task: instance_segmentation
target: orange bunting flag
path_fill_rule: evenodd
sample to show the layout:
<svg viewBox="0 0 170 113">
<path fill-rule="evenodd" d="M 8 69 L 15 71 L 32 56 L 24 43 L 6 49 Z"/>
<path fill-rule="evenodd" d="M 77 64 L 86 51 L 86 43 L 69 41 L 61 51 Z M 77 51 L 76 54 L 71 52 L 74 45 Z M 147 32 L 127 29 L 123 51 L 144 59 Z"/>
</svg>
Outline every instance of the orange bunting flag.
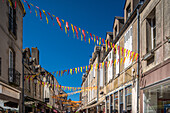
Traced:
<svg viewBox="0 0 170 113">
<path fill-rule="evenodd" d="M 86 41 L 86 37 L 85 39 L 86 35 L 84 30 L 82 30 L 82 33 L 84 36 L 85 43 Z"/>
<path fill-rule="evenodd" d="M 59 17 L 56 17 L 57 22 L 61 30 L 62 30 L 61 23 L 59 19 Z"/>
<path fill-rule="evenodd" d="M 104 44 L 104 39 L 102 39 L 102 43 Z"/>
</svg>

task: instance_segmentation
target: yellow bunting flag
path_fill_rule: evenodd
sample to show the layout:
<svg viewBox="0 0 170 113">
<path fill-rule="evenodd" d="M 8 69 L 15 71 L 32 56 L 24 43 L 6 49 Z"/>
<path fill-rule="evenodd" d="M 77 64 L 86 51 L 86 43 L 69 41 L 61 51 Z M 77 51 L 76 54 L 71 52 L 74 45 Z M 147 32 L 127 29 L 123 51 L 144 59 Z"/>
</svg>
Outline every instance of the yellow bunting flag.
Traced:
<svg viewBox="0 0 170 113">
<path fill-rule="evenodd" d="M 70 73 L 72 76 L 72 69 L 70 69 Z"/>
<path fill-rule="evenodd" d="M 104 68 L 104 62 L 102 62 L 102 68 Z"/>
<path fill-rule="evenodd" d="M 122 47 L 120 47 L 120 55 L 122 55 Z"/>
<path fill-rule="evenodd" d="M 120 61 L 121 65 L 123 61 L 123 58 L 121 58 L 121 63 Z"/>
<path fill-rule="evenodd" d="M 110 41 L 111 47 L 113 49 L 112 41 L 111 43 Z"/>
<path fill-rule="evenodd" d="M 81 41 L 83 41 L 83 37 L 81 33 Z"/>
<path fill-rule="evenodd" d="M 116 63 L 116 58 L 114 61 L 114 68 Z"/>
<path fill-rule="evenodd" d="M 89 39 L 89 45 L 90 43 L 90 37 Z"/>
<path fill-rule="evenodd" d="M 44 14 L 46 17 L 47 25 L 48 23 L 48 19 L 46 14 L 44 10 L 42 10 Z"/>
<path fill-rule="evenodd" d="M 105 40 L 106 46 L 106 53 L 107 51 L 107 40 Z"/>
<path fill-rule="evenodd" d="M 101 44 L 101 37 L 99 37 L 99 47 Z"/>
<path fill-rule="evenodd" d="M 87 65 L 86 67 L 86 72 L 87 70 Z"/>
<path fill-rule="evenodd" d="M 93 33 L 94 39 L 94 44 L 96 40 L 95 38 L 95 35 Z"/>
<path fill-rule="evenodd" d="M 76 73 L 77 75 L 77 68 L 75 68 Z"/>
<path fill-rule="evenodd" d="M 82 73 L 82 67 L 80 67 L 81 71 Z"/>
<path fill-rule="evenodd" d="M 11 0 L 8 0 L 9 3 L 12 8 L 12 4 Z"/>
</svg>

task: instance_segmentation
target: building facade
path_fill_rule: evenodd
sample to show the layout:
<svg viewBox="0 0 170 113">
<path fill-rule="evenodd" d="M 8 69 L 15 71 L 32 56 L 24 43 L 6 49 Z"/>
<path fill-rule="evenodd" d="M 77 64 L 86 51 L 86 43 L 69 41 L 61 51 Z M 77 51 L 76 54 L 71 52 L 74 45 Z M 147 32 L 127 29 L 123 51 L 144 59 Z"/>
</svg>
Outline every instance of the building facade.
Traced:
<svg viewBox="0 0 170 113">
<path fill-rule="evenodd" d="M 23 37 L 23 16 L 25 15 L 24 8 L 22 5 L 20 0 L 17 0 L 16 3 L 18 7 L 14 8 L 14 0 L 10 1 L 12 2 L 6 1 L 0 1 L 0 16 L 1 14 L 0 21 L 0 70 L 0 111 L 12 111 L 21 112 L 21 106 L 22 100 L 21 101 L 22 82 L 22 53 L 23 41 L 22 43 Z"/>
<path fill-rule="evenodd" d="M 82 112 L 91 113 L 101 112 L 108 113 L 113 113 L 111 112 L 120 113 L 124 112 L 131 113 L 147 113 L 164 112 L 168 112 L 169 108 L 169 76 L 168 70 L 170 67 L 169 63 L 170 51 L 170 35 L 169 12 L 170 11 L 168 6 L 170 2 L 169 0 L 126 0 L 124 7 L 124 17 L 115 17 L 113 27 L 113 32 L 107 32 L 106 34 L 105 45 L 100 46 L 99 49 L 98 55 L 93 53 L 91 61 L 93 62 L 88 63 L 93 67 L 87 72 L 86 76 L 83 75 L 82 87 L 91 87 L 93 83 L 97 85 L 97 96 L 93 95 L 90 90 L 86 96 L 86 91 L 81 93 L 81 99 L 82 103 L 80 108 Z M 112 44 L 118 46 L 112 49 Z M 95 72 L 92 73 L 91 72 L 95 66 Z M 138 53 L 138 56 L 133 56 L 134 53 Z M 95 63 L 99 65 L 96 68 Z M 93 78 L 91 80 L 91 73 Z M 87 86 L 85 85 L 88 80 Z M 92 99 L 94 99 L 92 104 Z"/>
<path fill-rule="evenodd" d="M 140 50 L 141 48 L 140 55 L 140 68 L 141 66 L 140 75 L 140 112 L 143 113 L 165 113 L 170 112 L 170 76 L 169 72 L 170 66 L 170 21 L 169 23 L 170 15 L 170 1 L 168 0 L 149 0 L 151 1 L 146 0 L 142 7 L 140 11 Z"/>
</svg>

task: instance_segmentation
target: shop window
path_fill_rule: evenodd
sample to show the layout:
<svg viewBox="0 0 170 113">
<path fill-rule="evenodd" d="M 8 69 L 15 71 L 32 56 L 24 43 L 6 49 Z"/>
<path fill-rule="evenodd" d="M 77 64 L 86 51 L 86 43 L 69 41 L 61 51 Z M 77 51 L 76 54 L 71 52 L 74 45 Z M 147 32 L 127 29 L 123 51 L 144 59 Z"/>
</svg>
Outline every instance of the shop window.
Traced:
<svg viewBox="0 0 170 113">
<path fill-rule="evenodd" d="M 123 89 L 119 91 L 120 99 L 119 97 L 120 107 L 120 113 L 124 112 L 123 111 Z"/>
<path fill-rule="evenodd" d="M 118 111 L 118 92 L 114 93 L 114 110 L 117 111 Z"/>
<path fill-rule="evenodd" d="M 165 83 L 167 84 L 160 85 L 144 90 L 143 98 L 144 100 L 143 99 L 144 103 L 144 113 L 169 113 L 170 111 L 170 95 L 169 97 L 170 93 L 170 83 Z"/>
<path fill-rule="evenodd" d="M 126 109 L 128 113 L 131 113 L 132 111 L 132 86 L 128 86 L 130 87 L 126 87 L 125 90 L 125 109 Z"/>
</svg>

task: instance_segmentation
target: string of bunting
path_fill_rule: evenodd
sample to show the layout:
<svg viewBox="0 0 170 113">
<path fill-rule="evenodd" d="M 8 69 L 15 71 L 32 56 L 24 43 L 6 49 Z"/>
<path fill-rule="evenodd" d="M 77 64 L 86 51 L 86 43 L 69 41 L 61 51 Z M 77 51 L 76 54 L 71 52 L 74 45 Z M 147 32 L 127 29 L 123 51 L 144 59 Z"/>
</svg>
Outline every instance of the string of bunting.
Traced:
<svg viewBox="0 0 170 113">
<path fill-rule="evenodd" d="M 95 89 L 97 87 L 72 87 L 57 85 L 55 85 L 51 83 L 40 81 L 38 81 L 38 84 L 45 86 L 45 85 L 51 87 L 49 86 L 54 87 L 64 90 L 71 91 L 77 91 L 82 90 L 82 91 Z M 33 80 L 33 78 L 37 75 L 30 75 L 32 76 L 28 76 L 24 79 L 29 80 Z"/>
<path fill-rule="evenodd" d="M 64 28 L 66 35 L 67 33 L 69 37 L 70 31 L 70 27 L 72 30 L 72 32 L 74 39 L 76 34 L 77 38 L 77 39 L 81 38 L 81 42 L 82 41 L 84 40 L 86 43 L 86 38 L 88 38 L 88 43 L 93 42 L 93 43 L 98 45 L 99 46 L 103 44 L 104 45 L 106 45 L 106 49 L 105 48 L 106 52 L 108 50 L 107 48 L 113 48 L 111 49 L 115 48 L 113 49 L 119 48 L 122 53 L 122 54 L 126 52 L 127 54 L 127 52 L 131 54 L 135 53 L 138 57 L 138 53 L 131 51 L 125 48 L 119 46 L 111 42 L 109 42 L 109 41 L 95 35 L 89 32 L 84 30 L 84 29 L 79 28 L 76 26 L 72 24 L 69 24 L 68 21 L 62 20 L 64 19 L 59 19 L 59 17 L 57 17 L 54 15 L 50 13 L 45 11 L 46 10 L 41 9 L 37 6 L 32 5 L 34 4 L 29 3 L 25 0 L 24 1 L 27 5 L 30 11 L 31 14 L 31 9 L 30 5 L 34 8 L 36 15 L 37 16 L 38 16 L 36 8 L 37 9 L 39 10 L 40 20 L 42 20 L 42 12 L 44 13 L 46 20 L 47 24 L 49 23 L 48 16 L 52 19 L 50 20 L 53 21 L 53 26 L 54 24 L 54 22 L 57 22 L 61 30 L 63 31 Z M 54 21 L 55 19 L 56 21 Z"/>
<path fill-rule="evenodd" d="M 134 52 L 128 51 L 125 49 L 124 49 L 125 51 L 119 51 L 122 50 L 121 46 L 119 49 L 119 47 L 115 49 L 114 48 L 113 52 L 115 55 L 118 51 L 118 55 L 119 53 L 120 52 L 120 55 L 124 56 L 123 57 L 119 59 L 120 58 L 109 61 L 105 61 L 99 64 L 97 64 L 82 66 L 70 69 L 68 69 L 57 71 L 52 72 L 47 74 L 48 76 L 48 74 L 55 75 L 59 77 L 68 74 L 66 75 L 72 74 L 70 75 L 81 73 L 83 72 L 84 73 L 90 70 L 94 69 L 96 70 L 98 65 L 99 65 L 99 71 L 101 66 L 104 67 L 108 68 L 109 66 L 113 66 L 113 64 L 115 68 L 117 62 L 117 64 L 120 63 L 120 65 L 123 65 L 128 58 L 129 60 L 129 64 L 132 61 L 133 62 L 138 60 L 138 54 Z M 42 74 L 40 73 L 38 74 L 36 75 L 38 75 Z M 29 76 L 26 77 L 29 78 Z M 32 74 L 31 76 L 33 76 Z M 45 74 L 44 76 L 46 76 Z"/>
</svg>

